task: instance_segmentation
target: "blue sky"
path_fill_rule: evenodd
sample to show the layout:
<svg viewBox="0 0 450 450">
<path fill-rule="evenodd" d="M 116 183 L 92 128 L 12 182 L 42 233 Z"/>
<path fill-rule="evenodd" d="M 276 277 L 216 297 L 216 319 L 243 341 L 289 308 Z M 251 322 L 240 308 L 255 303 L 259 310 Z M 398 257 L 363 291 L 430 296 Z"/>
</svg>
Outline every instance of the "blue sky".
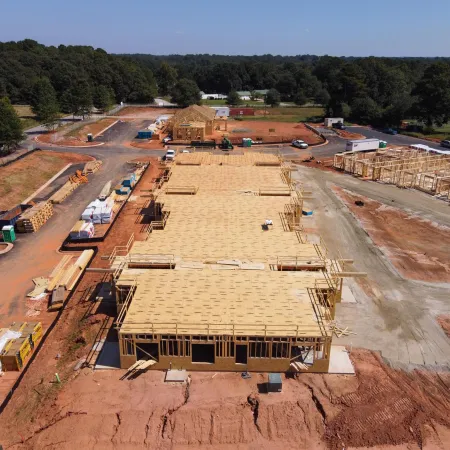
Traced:
<svg viewBox="0 0 450 450">
<path fill-rule="evenodd" d="M 89 45 L 102 48 L 111 53 L 140 53 L 167 54 L 171 53 L 262 54 L 268 53 L 285 55 L 308 54 L 346 56 L 450 56 L 450 0 L 309 0 L 283 0 L 279 1 L 257 0 L 145 0 L 79 0 L 73 1 L 57 0 L 0 0 L 0 41 L 21 40 L 28 37 L 47 45 Z"/>
</svg>

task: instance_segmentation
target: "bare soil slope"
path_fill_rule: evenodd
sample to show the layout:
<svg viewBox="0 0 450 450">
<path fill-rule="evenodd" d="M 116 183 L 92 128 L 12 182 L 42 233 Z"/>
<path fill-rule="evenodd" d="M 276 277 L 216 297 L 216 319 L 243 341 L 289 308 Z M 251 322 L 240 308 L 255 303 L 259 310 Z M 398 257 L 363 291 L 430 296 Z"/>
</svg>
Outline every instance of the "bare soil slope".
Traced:
<svg viewBox="0 0 450 450">
<path fill-rule="evenodd" d="M 399 209 L 384 205 L 378 202 L 343 189 L 335 187 L 335 191 L 358 220 L 370 237 L 389 259 L 401 275 L 410 279 L 422 281 L 446 283 L 450 282 L 450 264 L 448 246 L 444 244 L 450 242 L 450 229 L 409 214 Z M 363 202 L 365 206 L 358 206 L 354 203 L 359 200 Z"/>
</svg>

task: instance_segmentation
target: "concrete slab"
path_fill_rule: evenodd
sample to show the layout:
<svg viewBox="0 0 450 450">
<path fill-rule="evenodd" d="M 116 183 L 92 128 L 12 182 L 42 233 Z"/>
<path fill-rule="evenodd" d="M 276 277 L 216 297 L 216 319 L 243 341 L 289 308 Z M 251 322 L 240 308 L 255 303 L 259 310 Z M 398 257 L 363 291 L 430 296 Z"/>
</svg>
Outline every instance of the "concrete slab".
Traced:
<svg viewBox="0 0 450 450">
<path fill-rule="evenodd" d="M 343 287 L 342 291 L 342 295 L 341 302 L 344 303 L 357 303 L 357 302 L 349 286 L 344 284 Z"/>
<path fill-rule="evenodd" d="M 95 365 L 95 370 L 114 369 L 120 369 L 120 360 L 119 343 L 115 341 L 105 341 L 102 350 L 99 356 Z"/>
<path fill-rule="evenodd" d="M 185 370 L 167 370 L 165 378 L 165 382 L 183 382 L 187 380 L 188 376 L 187 371 Z"/>
<path fill-rule="evenodd" d="M 354 375 L 355 371 L 346 348 L 343 346 L 332 345 L 330 355 L 329 374 L 343 374 Z"/>
</svg>

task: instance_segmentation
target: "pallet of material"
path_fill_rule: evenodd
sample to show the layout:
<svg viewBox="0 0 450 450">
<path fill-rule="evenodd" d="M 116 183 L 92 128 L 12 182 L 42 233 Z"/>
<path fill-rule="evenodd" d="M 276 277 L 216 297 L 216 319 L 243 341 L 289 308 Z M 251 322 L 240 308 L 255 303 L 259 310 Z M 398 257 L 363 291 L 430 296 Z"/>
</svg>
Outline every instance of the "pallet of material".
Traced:
<svg viewBox="0 0 450 450">
<path fill-rule="evenodd" d="M 50 202 L 54 204 L 59 204 L 63 202 L 80 184 L 78 183 L 73 183 L 73 182 L 69 180 L 56 192 L 49 198 Z"/>
<path fill-rule="evenodd" d="M 2 371 L 17 371 L 21 370 L 24 364 L 30 355 L 32 351 L 31 345 L 28 337 L 21 337 L 21 338 L 9 340 L 0 354 L 0 359 L 2 366 Z"/>
<path fill-rule="evenodd" d="M 94 160 L 96 161 L 90 161 L 86 163 L 82 172 L 83 175 L 85 175 L 97 172 L 100 168 L 102 164 L 102 161 L 98 160 Z"/>
<path fill-rule="evenodd" d="M 16 224 L 18 232 L 25 233 L 32 233 L 38 231 L 50 218 L 53 214 L 53 204 L 49 201 L 45 201 L 37 204 L 30 209 L 26 210 L 20 217 L 17 221 Z"/>
<path fill-rule="evenodd" d="M 52 294 L 50 300 L 49 299 L 48 311 L 55 311 L 61 309 L 64 303 L 65 297 L 66 297 L 65 292 L 66 292 L 64 286 L 59 286 L 52 291 Z"/>
</svg>

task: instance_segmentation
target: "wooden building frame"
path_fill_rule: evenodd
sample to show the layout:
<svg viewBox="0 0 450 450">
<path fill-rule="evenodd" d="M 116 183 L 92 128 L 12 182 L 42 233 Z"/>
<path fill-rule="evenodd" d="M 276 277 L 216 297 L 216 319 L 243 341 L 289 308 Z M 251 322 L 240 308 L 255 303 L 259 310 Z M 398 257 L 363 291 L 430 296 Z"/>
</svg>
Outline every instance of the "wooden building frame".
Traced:
<svg viewBox="0 0 450 450">
<path fill-rule="evenodd" d="M 255 371 L 270 372 L 293 371 L 328 372 L 332 336 L 328 324 L 334 318 L 336 305 L 342 297 L 342 278 L 354 274 L 346 270 L 347 259 L 332 260 L 324 242 L 311 243 L 302 237 L 301 221 L 304 196 L 292 181 L 290 166 L 282 163 L 280 167 L 256 166 L 255 162 L 262 159 L 231 155 L 226 158 L 228 165 L 222 165 L 222 158 L 206 158 L 207 165 L 175 165 L 166 187 L 155 194 L 169 218 L 163 231 L 152 234 L 149 241 L 135 242 L 126 254 L 118 254 L 110 263 L 114 270 L 113 281 L 118 313 L 116 323 L 119 339 L 121 367 L 129 368 L 140 359 L 153 360 L 152 370 L 177 369 L 212 371 Z M 195 195 L 183 196 L 179 186 L 186 187 L 193 179 L 197 182 Z M 229 214 L 233 216 L 222 233 L 214 226 Z M 273 217 L 273 230 L 263 231 L 260 224 L 269 217 Z M 187 154 L 186 162 L 199 158 Z M 160 254 L 152 254 L 150 250 L 158 247 Z"/>
</svg>

